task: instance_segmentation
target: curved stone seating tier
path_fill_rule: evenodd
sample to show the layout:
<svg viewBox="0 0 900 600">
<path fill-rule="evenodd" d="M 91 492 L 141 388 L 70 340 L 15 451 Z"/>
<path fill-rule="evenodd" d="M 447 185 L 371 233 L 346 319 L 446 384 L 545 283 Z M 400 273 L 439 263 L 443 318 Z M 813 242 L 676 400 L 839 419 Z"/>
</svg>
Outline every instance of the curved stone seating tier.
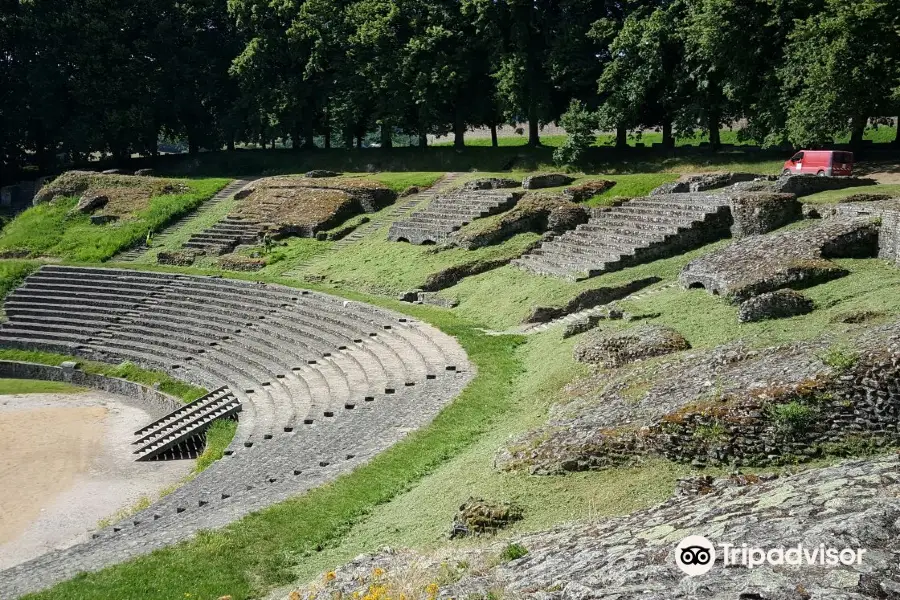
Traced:
<svg viewBox="0 0 900 600">
<path fill-rule="evenodd" d="M 389 232 L 388 239 L 392 241 L 406 241 L 414 244 L 439 243 L 446 241 L 450 234 L 474 220 L 502 212 L 513 207 L 523 193 L 503 190 L 460 190 L 449 194 L 435 198 L 424 208 L 411 214 L 406 220 L 394 222 Z"/>
<path fill-rule="evenodd" d="M 536 249 L 513 261 L 515 265 L 536 274 L 555 276 L 578 280 L 676 254 L 729 235 L 731 220 L 729 201 L 727 194 L 671 194 L 634 199 L 620 206 L 596 211 L 590 220 L 573 230 L 546 242 Z"/>
<path fill-rule="evenodd" d="M 122 524 L 101 530 L 91 542 L 51 553 L 0 574 L 0 588 L 24 592 L 179 541 L 201 529 L 220 527 L 247 514 L 327 481 L 365 461 L 429 421 L 468 383 L 474 371 L 454 339 L 427 325 L 376 307 L 323 294 L 271 284 L 151 272 L 47 265 L 9 295 L 4 306 L 9 320 L 0 327 L 0 346 L 43 350 L 114 363 L 128 361 L 213 390 L 226 387 L 241 404 L 238 431 L 224 458 L 189 483 Z"/>
</svg>

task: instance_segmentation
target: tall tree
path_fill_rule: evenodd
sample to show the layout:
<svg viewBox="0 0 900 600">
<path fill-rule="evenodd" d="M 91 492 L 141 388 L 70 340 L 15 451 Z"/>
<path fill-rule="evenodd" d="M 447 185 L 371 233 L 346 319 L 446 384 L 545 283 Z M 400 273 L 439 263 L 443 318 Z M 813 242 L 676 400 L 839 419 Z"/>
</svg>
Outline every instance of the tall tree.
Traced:
<svg viewBox="0 0 900 600">
<path fill-rule="evenodd" d="M 780 71 L 783 82 L 783 101 L 789 105 L 787 124 L 788 134 L 794 145 L 805 146 L 831 142 L 835 136 L 851 134 L 851 144 L 860 145 L 869 118 L 890 114 L 897 108 L 894 93 L 900 74 L 900 4 L 891 0 L 858 0 L 854 2 L 826 0 L 826 9 L 799 23 L 791 35 L 787 53 L 791 60 L 785 62 Z"/>
<path fill-rule="evenodd" d="M 601 127 L 608 129 L 625 127 L 630 128 L 647 128 L 661 125 L 663 130 L 663 144 L 669 146 L 674 145 L 673 122 L 682 117 L 689 102 L 689 75 L 684 55 L 684 44 L 680 29 L 686 8 L 684 0 L 676 0 L 660 6 L 639 8 L 627 16 L 618 31 L 614 21 L 605 20 L 595 23 L 593 34 L 596 38 L 607 39 L 615 32 L 609 51 L 612 58 L 597 83 L 604 102 L 599 112 Z"/>
</svg>

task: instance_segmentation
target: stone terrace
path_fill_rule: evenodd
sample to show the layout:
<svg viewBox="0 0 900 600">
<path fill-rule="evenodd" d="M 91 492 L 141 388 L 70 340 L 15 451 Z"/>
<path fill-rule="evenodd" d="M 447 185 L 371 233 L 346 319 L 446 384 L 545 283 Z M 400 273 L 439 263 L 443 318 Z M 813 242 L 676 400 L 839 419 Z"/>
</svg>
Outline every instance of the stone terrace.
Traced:
<svg viewBox="0 0 900 600">
<path fill-rule="evenodd" d="M 503 212 L 514 206 L 522 196 L 522 192 L 511 192 L 507 190 L 467 190 L 463 189 L 435 199 L 423 209 L 413 213 L 407 220 L 396 222 L 391 227 L 388 238 L 392 241 L 407 241 L 414 244 L 442 243 L 448 240 L 451 234 L 476 219 Z"/>
<path fill-rule="evenodd" d="M 728 194 L 668 194 L 635 199 L 615 208 L 595 210 L 591 219 L 574 230 L 545 242 L 541 246 L 513 262 L 517 266 L 537 274 L 564 277 L 570 279 L 584 279 L 652 260 L 669 256 L 728 236 L 731 219 Z"/>
<path fill-rule="evenodd" d="M 112 269 L 45 266 L 9 296 L 4 306 L 9 319 L 0 329 L 0 346 L 58 352 L 108 362 L 131 361 L 145 368 L 158 369 L 211 390 L 227 386 L 242 405 L 237 433 L 223 458 L 186 485 L 126 521 L 99 531 L 90 542 L 48 554 L 0 574 L 0 589 L 16 596 L 45 587 L 83 571 L 95 570 L 185 539 L 200 530 L 221 527 L 243 516 L 331 480 L 357 466 L 431 420 L 469 381 L 474 371 L 456 341 L 429 326 L 388 311 L 326 295 L 269 284 Z"/>
</svg>

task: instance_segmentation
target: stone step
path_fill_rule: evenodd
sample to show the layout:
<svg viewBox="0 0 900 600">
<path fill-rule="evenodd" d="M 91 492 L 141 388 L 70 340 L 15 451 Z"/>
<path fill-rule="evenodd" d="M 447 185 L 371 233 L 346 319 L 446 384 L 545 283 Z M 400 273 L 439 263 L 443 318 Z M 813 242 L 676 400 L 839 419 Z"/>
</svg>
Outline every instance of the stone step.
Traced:
<svg viewBox="0 0 900 600">
<path fill-rule="evenodd" d="M 140 438 L 132 443 L 139 446 L 133 453 L 138 456 L 137 460 L 142 461 L 149 460 L 190 439 L 201 436 L 215 419 L 232 417 L 241 411 L 241 403 L 227 388 L 223 387 L 157 420 L 135 433 Z"/>
</svg>

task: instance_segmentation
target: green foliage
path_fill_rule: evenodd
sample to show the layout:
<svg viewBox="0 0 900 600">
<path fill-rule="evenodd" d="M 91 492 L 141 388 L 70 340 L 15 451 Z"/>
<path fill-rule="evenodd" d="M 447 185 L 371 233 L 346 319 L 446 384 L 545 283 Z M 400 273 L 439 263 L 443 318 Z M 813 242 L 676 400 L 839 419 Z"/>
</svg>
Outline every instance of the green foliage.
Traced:
<svg viewBox="0 0 900 600">
<path fill-rule="evenodd" d="M 238 421 L 230 419 L 218 419 L 212 423 L 206 432 L 206 444 L 203 453 L 198 458 L 194 468 L 194 473 L 200 473 L 216 461 L 222 458 L 226 449 L 231 442 L 237 430 Z"/>
<path fill-rule="evenodd" d="M 14 260 L 4 260 L 0 262 L 0 300 L 4 299 L 12 290 L 19 286 L 26 277 L 32 272 L 38 268 L 39 264 L 35 262 Z"/>
<path fill-rule="evenodd" d="M 573 100 L 566 113 L 562 114 L 561 125 L 566 129 L 567 135 L 564 143 L 555 150 L 553 155 L 556 162 L 561 165 L 570 164 L 576 164 L 582 161 L 585 152 L 595 141 L 594 132 L 598 125 L 596 113 L 588 110 L 584 104 L 577 100 Z"/>
<path fill-rule="evenodd" d="M 98 262 L 106 260 L 121 250 L 139 242 L 146 234 L 148 229 L 156 230 L 194 208 L 220 190 L 228 181 L 220 179 L 185 181 L 191 191 L 181 194 L 159 196 L 151 199 L 147 208 L 117 223 L 102 226 L 92 225 L 89 216 L 84 214 L 69 215 L 69 211 L 78 203 L 76 198 L 59 199 L 53 202 L 32 207 L 18 216 L 0 232 L 0 250 L 20 250 L 29 252 L 33 256 L 51 256 L 79 262 Z"/>
<path fill-rule="evenodd" d="M 817 409 L 799 401 L 795 400 L 784 404 L 777 404 L 770 406 L 769 411 L 772 418 L 779 427 L 791 431 L 799 431 L 805 429 L 808 425 L 812 423 L 818 414 Z"/>
<path fill-rule="evenodd" d="M 809 146 L 831 142 L 835 136 L 851 134 L 853 141 L 861 140 L 869 118 L 892 113 L 897 104 L 892 94 L 898 82 L 897 66 L 900 62 L 900 46 L 897 42 L 897 31 L 900 24 L 900 6 L 890 0 L 862 0 L 848 3 L 837 0 L 825 0 L 825 7 L 797 24 L 789 39 L 785 60 L 779 72 L 783 82 L 782 99 L 788 103 L 787 134 L 796 146 Z"/>
<path fill-rule="evenodd" d="M 501 558 L 504 562 L 508 562 L 522 558 L 528 554 L 528 551 L 525 547 L 518 543 L 510 543 L 505 547 L 501 553 Z"/>
<path fill-rule="evenodd" d="M 844 372 L 853 368 L 859 360 L 859 354 L 856 352 L 841 345 L 833 345 L 819 357 L 824 364 L 839 372 Z"/>
<path fill-rule="evenodd" d="M 723 425 L 719 423 L 715 423 L 707 426 L 702 425 L 695 428 L 693 435 L 696 439 L 712 443 L 720 441 L 726 438 L 726 431 Z"/>
</svg>

